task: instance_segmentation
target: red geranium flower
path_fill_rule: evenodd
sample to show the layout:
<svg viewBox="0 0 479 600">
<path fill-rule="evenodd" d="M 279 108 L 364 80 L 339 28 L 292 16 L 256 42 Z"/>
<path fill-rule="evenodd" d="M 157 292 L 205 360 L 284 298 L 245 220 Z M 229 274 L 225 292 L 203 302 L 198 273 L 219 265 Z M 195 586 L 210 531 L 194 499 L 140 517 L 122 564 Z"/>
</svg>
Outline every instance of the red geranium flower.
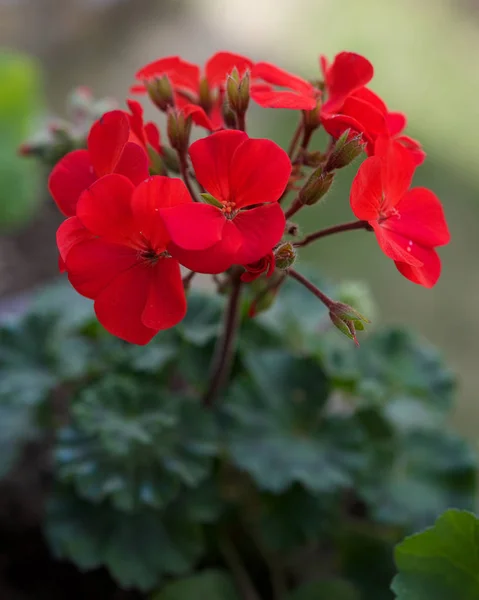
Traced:
<svg viewBox="0 0 479 600">
<path fill-rule="evenodd" d="M 112 174 L 99 179 L 81 195 L 77 208 L 77 216 L 66 220 L 57 231 L 57 244 L 65 262 L 70 282 L 80 294 L 95 300 L 94 308 L 98 319 L 109 332 L 129 342 L 144 345 L 159 331 L 176 325 L 185 315 L 186 303 L 179 264 L 166 250 L 169 238 L 159 212 L 162 207 L 180 205 L 192 201 L 182 180 L 159 176 L 151 177 L 136 187 L 124 175 Z"/>
<path fill-rule="evenodd" d="M 128 117 L 124 111 L 116 110 L 107 113 L 100 119 L 94 123 L 90 131 L 87 142 L 88 150 L 75 150 L 64 156 L 55 166 L 50 175 L 48 185 L 51 194 L 61 212 L 68 217 L 76 214 L 76 206 L 81 193 L 99 178 L 107 174 L 118 173 L 128 177 L 134 184 L 138 184 L 149 176 L 148 165 L 148 158 L 143 148 L 132 139 Z"/>
<path fill-rule="evenodd" d="M 352 185 L 350 199 L 352 209 L 356 217 L 369 222 L 375 233 L 380 247 L 387 256 L 395 261 L 396 267 L 408 279 L 426 287 L 433 287 L 440 276 L 441 266 L 440 260 L 434 248 L 449 243 L 450 236 L 440 201 L 429 188 L 409 188 L 415 168 L 414 162 L 409 152 L 402 146 L 393 142 L 385 137 L 379 137 L 376 146 L 376 156 L 366 159 L 360 167 Z"/>
<path fill-rule="evenodd" d="M 274 272 L 275 268 L 275 256 L 272 250 L 269 253 L 257 261 L 246 265 L 244 265 L 245 271 L 241 276 L 241 280 L 246 283 L 252 282 L 258 278 L 265 272 L 267 278 L 271 277 Z"/>
<path fill-rule="evenodd" d="M 172 255 L 188 268 L 194 271 L 213 274 L 223 272 L 234 264 L 245 264 L 254 263 L 270 251 L 283 235 L 285 223 L 284 213 L 277 201 L 285 189 L 291 172 L 291 163 L 286 153 L 272 141 L 263 139 L 251 139 L 243 132 L 235 130 L 225 130 L 214 134 L 191 145 L 189 152 L 198 181 L 214 198 L 218 206 L 202 203 L 190 203 L 160 211 L 172 240 L 168 248 Z"/>
<path fill-rule="evenodd" d="M 164 76 L 168 77 L 174 92 L 176 106 L 184 110 L 185 114 L 192 116 L 193 122 L 211 131 L 224 127 L 221 112 L 224 88 L 227 77 L 236 66 L 241 78 L 253 65 L 252 61 L 246 57 L 228 52 L 217 52 L 205 64 L 204 76 L 202 75 L 199 67 L 176 56 L 163 58 L 152 62 L 145 66 L 136 73 L 135 78 L 142 83 L 131 88 L 132 93 L 146 93 L 145 82 Z"/>
<path fill-rule="evenodd" d="M 362 87 L 348 96 L 336 114 L 325 115 L 322 120 L 324 128 L 332 137 L 337 138 L 347 129 L 361 133 L 367 144 L 367 151 L 369 155 L 373 155 L 376 138 L 381 135 L 388 135 L 398 143 L 408 148 L 417 167 L 424 161 L 426 155 L 417 141 L 407 136 L 401 135 L 407 124 L 405 115 L 398 112 L 390 112 L 382 99 L 367 87 Z"/>
<path fill-rule="evenodd" d="M 260 106 L 268 108 L 283 108 L 301 110 L 312 110 L 316 107 L 321 96 L 321 91 L 311 83 L 268 63 L 261 62 L 254 65 L 251 78 L 264 80 L 265 84 L 254 83 L 251 87 L 251 96 Z M 332 64 L 328 65 L 326 58 L 321 56 L 320 61 L 323 74 L 327 99 L 321 107 L 321 114 L 331 113 L 341 106 L 347 96 L 370 81 L 373 75 L 373 67 L 367 59 L 357 54 L 349 52 L 340 52 L 335 58 Z M 276 87 L 287 88 L 286 90 L 277 90 Z"/>
<path fill-rule="evenodd" d="M 155 123 L 151 122 L 144 123 L 143 115 L 144 111 L 140 103 L 130 99 L 126 101 L 130 111 L 127 115 L 130 125 L 131 135 L 135 136 L 135 140 L 148 152 L 148 146 L 151 146 L 156 152 L 161 153 L 160 138 L 160 133 L 158 128 Z"/>
</svg>

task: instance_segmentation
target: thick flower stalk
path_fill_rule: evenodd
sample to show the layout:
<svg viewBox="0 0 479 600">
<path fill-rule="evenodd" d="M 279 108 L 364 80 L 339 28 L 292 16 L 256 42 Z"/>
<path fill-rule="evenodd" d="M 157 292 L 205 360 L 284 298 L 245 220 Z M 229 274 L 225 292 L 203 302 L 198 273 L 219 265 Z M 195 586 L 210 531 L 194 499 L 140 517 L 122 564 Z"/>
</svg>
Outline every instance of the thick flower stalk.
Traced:
<svg viewBox="0 0 479 600">
<path fill-rule="evenodd" d="M 52 170 L 49 181 L 50 194 L 65 217 L 57 235 L 61 271 L 65 271 L 74 289 L 93 300 L 98 319 L 109 332 L 133 344 L 147 344 L 155 334 L 182 321 L 187 309 L 187 292 L 195 272 L 212 276 L 229 299 L 211 370 L 211 384 L 204 397 L 207 405 L 214 401 L 229 373 L 242 313 L 252 316 L 275 299 L 288 275 L 309 289 L 328 309 L 333 324 L 354 340 L 367 320 L 352 308 L 327 297 L 293 267 L 302 248 L 332 234 L 355 230 L 374 232 L 381 250 L 394 262 L 399 273 L 416 284 L 431 288 L 440 277 L 441 265 L 436 248 L 449 242 L 449 231 L 439 199 L 428 189 L 410 187 L 415 171 L 426 158 L 420 143 L 404 134 L 407 121 L 402 113 L 393 111 L 369 86 L 375 72 L 369 60 L 353 52 L 340 52 L 331 62 L 321 55 L 319 73 L 312 82 L 272 64 L 221 51 L 209 59 L 203 69 L 176 56 L 161 58 L 138 70 L 131 93 L 145 94 L 167 118 L 167 135 L 161 137 L 157 125 L 143 122 L 143 109 L 136 100 L 127 100 L 128 110 L 110 110 L 93 123 L 83 147 L 64 155 Z M 340 171 L 363 153 L 364 157 L 351 186 L 350 203 L 356 221 L 324 227 L 311 226 L 311 232 L 298 237 L 297 213 L 324 198 Z M 254 138 L 247 128 L 248 110 L 253 101 L 266 110 L 297 110 L 300 118 L 287 152 L 271 140 Z M 322 152 L 308 150 L 312 139 L 321 127 L 327 132 L 330 141 Z M 248 308 L 242 311 L 242 289 L 249 285 L 254 292 Z M 191 144 L 190 136 L 196 126 L 208 133 Z M 191 271 L 182 279 L 180 267 Z"/>
</svg>

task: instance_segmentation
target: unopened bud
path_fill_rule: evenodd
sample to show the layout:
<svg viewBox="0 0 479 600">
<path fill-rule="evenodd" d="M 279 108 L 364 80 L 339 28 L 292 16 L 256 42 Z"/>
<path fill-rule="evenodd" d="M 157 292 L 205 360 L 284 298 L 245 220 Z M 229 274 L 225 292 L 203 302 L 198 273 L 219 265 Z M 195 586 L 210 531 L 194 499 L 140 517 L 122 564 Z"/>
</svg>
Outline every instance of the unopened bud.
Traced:
<svg viewBox="0 0 479 600">
<path fill-rule="evenodd" d="M 201 79 L 199 87 L 199 104 L 204 110 L 208 115 L 213 105 L 213 101 L 208 81 L 206 77 Z"/>
<path fill-rule="evenodd" d="M 231 108 L 227 102 L 223 102 L 222 110 L 222 114 L 224 122 L 227 128 L 234 129 L 237 127 L 237 122 L 235 112 Z"/>
<path fill-rule="evenodd" d="M 290 268 L 294 263 L 296 259 L 296 253 L 293 246 L 291 242 L 285 242 L 278 247 L 274 252 L 275 256 L 275 260 L 277 268 L 284 270 Z"/>
<path fill-rule="evenodd" d="M 161 146 L 161 156 L 166 167 L 167 171 L 172 171 L 176 173 L 180 173 L 180 167 L 178 159 L 177 153 L 167 146 Z"/>
<path fill-rule="evenodd" d="M 244 114 L 248 108 L 250 96 L 249 92 L 250 88 L 250 77 L 249 72 L 246 72 L 242 78 L 240 76 L 236 66 L 227 78 L 226 89 L 228 101 L 231 108 L 238 114 Z"/>
<path fill-rule="evenodd" d="M 334 173 L 325 172 L 322 167 L 318 167 L 311 175 L 299 193 L 299 199 L 302 204 L 312 205 L 319 201 L 323 197 L 324 197 L 331 187 L 334 177 Z"/>
<path fill-rule="evenodd" d="M 171 146 L 176 149 L 180 153 L 186 153 L 188 147 L 192 124 L 192 120 L 190 116 L 187 117 L 180 111 L 173 110 L 168 113 L 167 124 L 167 133 Z"/>
<path fill-rule="evenodd" d="M 166 166 L 159 152 L 158 152 L 149 144 L 147 148 L 149 159 L 149 165 L 150 175 L 166 175 L 167 171 Z"/>
<path fill-rule="evenodd" d="M 145 86 L 149 96 L 152 101 L 161 111 L 165 111 L 170 107 L 174 106 L 173 90 L 168 77 L 166 75 L 158 77 L 145 81 Z"/>
<path fill-rule="evenodd" d="M 342 168 L 348 165 L 358 157 L 364 149 L 365 144 L 362 138 L 362 134 L 351 135 L 351 130 L 348 129 L 339 137 L 334 146 L 334 148 L 327 161 L 325 168 L 326 171 L 330 171 Z"/>
<path fill-rule="evenodd" d="M 360 331 L 364 330 L 364 324 L 370 322 L 370 321 L 349 305 L 340 302 L 336 302 L 330 306 L 329 316 L 332 322 L 342 333 L 355 342 L 359 347 L 359 343 L 356 336 L 356 331 Z"/>
<path fill-rule="evenodd" d="M 305 129 L 315 130 L 321 123 L 320 118 L 321 101 L 318 100 L 316 107 L 311 110 L 304 112 L 303 120 Z"/>
</svg>

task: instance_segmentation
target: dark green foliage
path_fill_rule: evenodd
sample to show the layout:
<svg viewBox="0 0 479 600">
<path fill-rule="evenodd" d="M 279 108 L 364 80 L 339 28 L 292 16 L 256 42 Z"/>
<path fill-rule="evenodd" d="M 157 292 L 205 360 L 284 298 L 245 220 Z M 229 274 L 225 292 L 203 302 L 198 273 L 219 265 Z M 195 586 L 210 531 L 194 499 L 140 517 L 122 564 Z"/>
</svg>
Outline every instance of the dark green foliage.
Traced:
<svg viewBox="0 0 479 600">
<path fill-rule="evenodd" d="M 222 318 L 223 297 L 189 292 L 189 314 L 177 329 L 160 333 L 147 347 L 133 347 L 109 336 L 92 317 L 91 304 L 61 284 L 44 293 L 24 319 L 0 329 L 0 474 L 6 475 L 20 457 L 23 446 L 54 427 L 56 440 L 52 454 L 54 485 L 45 520 L 46 537 L 57 555 L 87 569 L 105 566 L 122 587 L 152 591 L 152 600 L 240 600 L 247 585 L 256 586 L 260 600 L 390 600 L 393 596 L 389 585 L 394 575 L 393 548 L 404 536 L 429 525 L 447 508 L 474 509 L 477 457 L 465 441 L 447 428 L 447 421 L 454 394 L 454 378 L 433 349 L 413 335 L 397 329 L 373 330 L 358 348 L 332 330 L 324 309 L 298 285 L 289 280 L 271 309 L 250 320 L 246 315 L 252 296 L 245 296 L 240 336 L 229 385 L 212 408 L 204 408 L 199 400 L 208 383 L 210 361 Z M 420 595 L 431 576 L 416 573 L 413 559 L 406 556 L 418 535 L 398 547 L 396 559 L 401 572 L 393 586 L 401 600 L 445 597 Z M 441 529 L 445 560 L 450 527 Z M 450 598 L 476 598 L 453 587 Z"/>
</svg>

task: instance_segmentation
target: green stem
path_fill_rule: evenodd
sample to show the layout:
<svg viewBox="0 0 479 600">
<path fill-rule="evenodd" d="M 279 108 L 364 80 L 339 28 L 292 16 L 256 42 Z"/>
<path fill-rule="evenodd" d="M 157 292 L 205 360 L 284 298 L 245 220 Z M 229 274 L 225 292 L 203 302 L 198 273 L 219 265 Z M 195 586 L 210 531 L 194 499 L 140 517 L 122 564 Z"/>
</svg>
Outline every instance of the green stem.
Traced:
<svg viewBox="0 0 479 600">
<path fill-rule="evenodd" d="M 226 535 L 219 538 L 219 548 L 223 556 L 225 561 L 231 572 L 244 599 L 245 600 L 261 600 L 261 599 L 244 565 L 238 552 L 228 537 Z"/>
<path fill-rule="evenodd" d="M 304 247 L 317 240 L 327 236 L 346 231 L 358 230 L 361 229 L 369 230 L 372 228 L 367 221 L 359 220 L 334 226 L 320 230 L 305 237 L 304 239 L 294 243 L 294 247 Z"/>
<path fill-rule="evenodd" d="M 232 274 L 232 288 L 226 308 L 222 335 L 218 338 L 212 363 L 211 375 L 208 388 L 203 398 L 203 404 L 210 407 L 214 402 L 220 390 L 228 378 L 234 353 L 234 348 L 237 330 L 239 323 L 239 317 L 240 301 L 242 284 L 239 273 Z"/>
<path fill-rule="evenodd" d="M 304 286 L 311 292 L 329 309 L 330 309 L 336 304 L 335 301 L 330 298 L 320 290 L 313 284 L 307 279 L 299 273 L 293 269 L 288 269 L 288 275 L 296 280 Z"/>
</svg>

